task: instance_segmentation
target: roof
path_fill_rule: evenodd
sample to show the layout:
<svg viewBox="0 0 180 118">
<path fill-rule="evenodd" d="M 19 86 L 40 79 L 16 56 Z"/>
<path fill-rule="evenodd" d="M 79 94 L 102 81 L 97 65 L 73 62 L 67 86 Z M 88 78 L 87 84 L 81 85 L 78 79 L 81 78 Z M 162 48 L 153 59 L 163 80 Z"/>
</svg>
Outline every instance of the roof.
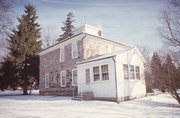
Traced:
<svg viewBox="0 0 180 118">
<path fill-rule="evenodd" d="M 59 44 L 61 44 L 61 43 L 71 39 L 82 34 L 83 34 L 94 37 L 99 38 L 104 40 L 109 41 L 113 43 L 116 43 L 122 45 L 122 46 L 131 47 L 131 46 L 125 44 L 112 40 L 100 37 L 86 33 L 79 33 L 79 34 L 72 36 L 57 43 L 47 48 L 41 50 L 37 53 L 40 54 L 42 52 L 47 50 Z"/>
<path fill-rule="evenodd" d="M 128 51 L 129 50 L 134 49 L 134 47 L 130 48 L 124 50 L 121 50 L 110 53 L 104 55 L 91 59 L 84 61 L 78 62 L 76 63 L 77 65 L 91 62 L 96 61 L 102 60 L 105 59 L 112 58 L 119 54 L 121 54 Z"/>
</svg>

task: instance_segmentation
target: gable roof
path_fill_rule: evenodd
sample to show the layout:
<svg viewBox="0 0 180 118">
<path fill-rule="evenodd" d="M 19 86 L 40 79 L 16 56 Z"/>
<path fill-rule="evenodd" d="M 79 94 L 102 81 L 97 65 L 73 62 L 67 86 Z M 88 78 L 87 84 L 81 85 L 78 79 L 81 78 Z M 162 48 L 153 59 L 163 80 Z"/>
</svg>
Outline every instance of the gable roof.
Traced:
<svg viewBox="0 0 180 118">
<path fill-rule="evenodd" d="M 143 61 L 145 64 L 146 60 L 139 50 L 135 47 L 132 47 L 127 49 L 116 51 L 111 53 L 105 54 L 101 56 L 87 60 L 75 63 L 78 65 L 91 62 L 97 61 L 105 59 L 112 58 L 119 54 L 121 54 L 130 50 L 133 50 L 134 49 L 140 57 L 140 59 L 141 57 Z"/>
<path fill-rule="evenodd" d="M 72 36 L 57 43 L 47 48 L 43 49 L 38 52 L 38 55 L 40 55 L 40 53 L 41 53 L 56 46 L 61 44 L 62 43 L 72 39 L 83 34 L 84 34 L 84 37 L 82 37 L 82 39 L 85 38 L 85 36 L 89 36 L 101 39 L 102 40 L 108 41 L 114 43 L 121 45 L 125 47 L 126 47 L 130 48 L 131 46 L 125 44 L 112 40 L 100 37 L 86 33 L 80 33 L 76 35 L 74 35 Z M 60 48 L 60 47 L 59 46 L 59 48 Z"/>
</svg>

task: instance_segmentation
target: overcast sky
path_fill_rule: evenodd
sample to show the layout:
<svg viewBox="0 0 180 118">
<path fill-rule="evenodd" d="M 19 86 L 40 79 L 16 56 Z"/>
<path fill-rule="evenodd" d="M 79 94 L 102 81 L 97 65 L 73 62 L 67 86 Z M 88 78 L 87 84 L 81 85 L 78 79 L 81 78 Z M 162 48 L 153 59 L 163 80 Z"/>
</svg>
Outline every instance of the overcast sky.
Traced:
<svg viewBox="0 0 180 118">
<path fill-rule="evenodd" d="M 13 7 L 18 17 L 20 17 L 24 11 L 24 5 L 29 3 L 34 5 L 37 9 L 37 14 L 39 17 L 38 21 L 41 25 L 42 28 L 49 26 L 53 27 L 55 30 L 54 34 L 60 33 L 60 27 L 62 26 L 62 22 L 66 20 L 66 16 L 69 12 L 73 12 L 75 15 L 75 20 L 74 24 L 76 28 L 86 23 L 90 25 L 101 27 L 103 29 L 104 37 L 110 39 L 130 45 L 136 46 L 137 45 L 144 46 L 148 46 L 154 50 L 160 49 L 162 45 L 162 41 L 158 35 L 157 29 L 160 24 L 159 17 L 159 10 L 163 8 L 167 4 L 167 0 L 14 0 Z"/>
</svg>

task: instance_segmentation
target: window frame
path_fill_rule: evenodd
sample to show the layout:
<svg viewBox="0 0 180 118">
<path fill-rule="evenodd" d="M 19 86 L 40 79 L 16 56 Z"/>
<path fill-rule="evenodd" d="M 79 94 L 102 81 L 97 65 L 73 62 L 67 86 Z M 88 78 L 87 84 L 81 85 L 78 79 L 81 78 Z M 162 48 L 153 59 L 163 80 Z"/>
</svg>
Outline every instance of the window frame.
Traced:
<svg viewBox="0 0 180 118">
<path fill-rule="evenodd" d="M 77 86 L 77 76 L 78 78 L 77 73 L 77 69 L 72 69 L 72 86 Z M 74 84 L 74 75 L 73 77 L 74 71 L 76 71 L 76 84 Z"/>
<path fill-rule="evenodd" d="M 135 73 L 136 79 L 140 80 L 141 76 L 140 78 L 140 67 L 139 66 L 135 66 Z M 139 78 L 137 78 L 137 74 L 138 74 Z M 138 68 L 138 72 L 137 73 L 137 68 Z"/>
<path fill-rule="evenodd" d="M 86 84 L 89 84 L 91 80 L 90 80 L 90 68 L 85 69 L 85 76 L 86 76 Z M 89 72 L 88 72 L 88 76 L 87 75 L 87 69 Z M 88 79 L 89 81 L 87 81 Z M 88 78 L 87 78 L 88 77 Z"/>
<path fill-rule="evenodd" d="M 127 64 L 123 64 L 123 71 L 124 79 L 127 80 L 129 79 L 129 65 Z M 125 72 L 127 72 L 127 79 L 125 76 Z M 126 65 L 127 69 L 125 71 L 125 67 Z"/>
<path fill-rule="evenodd" d="M 129 74 L 130 72 L 129 77 L 131 79 L 135 79 L 135 70 L 134 65 L 129 65 Z M 132 67 L 134 68 L 131 68 Z M 132 69 L 134 70 L 131 70 Z"/>
<path fill-rule="evenodd" d="M 101 77 L 100 76 L 100 67 L 98 66 L 93 66 L 93 81 L 95 82 L 100 81 Z M 99 77 L 96 81 L 95 79 L 95 75 L 99 75 Z M 98 67 L 98 72 L 95 72 L 94 68 L 97 67 Z"/>
<path fill-rule="evenodd" d="M 66 71 L 61 71 L 61 87 L 66 87 Z M 63 86 L 62 81 L 63 77 L 62 79 L 63 74 L 64 72 L 65 80 L 65 84 Z"/>
<path fill-rule="evenodd" d="M 110 80 L 109 79 L 109 65 L 108 64 L 105 64 L 101 65 L 101 78 L 102 76 L 101 80 L 104 81 Z M 107 70 L 104 72 L 103 73 L 104 69 L 103 71 L 103 66 L 107 66 Z M 107 78 L 103 78 L 103 74 L 107 74 Z"/>
<path fill-rule="evenodd" d="M 44 77 L 45 77 L 44 81 L 45 79 L 44 83 L 45 81 L 45 88 L 49 88 L 49 74 L 47 72 Z M 48 78 L 47 79 L 47 77 L 48 77 Z"/>
<path fill-rule="evenodd" d="M 64 46 L 60 48 L 60 62 L 64 62 L 65 58 L 65 53 Z"/>
<path fill-rule="evenodd" d="M 74 59 L 78 57 L 78 49 L 77 42 L 73 42 L 71 46 L 72 50 L 71 51 L 72 55 L 72 59 Z M 75 51 L 75 56 L 74 54 Z"/>
</svg>

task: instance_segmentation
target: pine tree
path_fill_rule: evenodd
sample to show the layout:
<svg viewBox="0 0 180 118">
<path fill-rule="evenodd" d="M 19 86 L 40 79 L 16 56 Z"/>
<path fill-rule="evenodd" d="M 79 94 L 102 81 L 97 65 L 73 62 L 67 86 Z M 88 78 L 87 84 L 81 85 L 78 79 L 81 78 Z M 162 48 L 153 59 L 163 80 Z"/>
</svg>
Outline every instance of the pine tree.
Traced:
<svg viewBox="0 0 180 118">
<path fill-rule="evenodd" d="M 12 30 L 12 34 L 9 35 L 9 46 L 10 52 L 9 57 L 11 61 L 12 61 L 16 68 L 18 79 L 18 83 L 23 89 L 23 94 L 25 95 L 29 94 L 27 92 L 28 87 L 30 84 L 30 80 L 32 77 L 36 77 L 38 80 L 38 58 L 36 54 L 41 48 L 41 42 L 36 39 L 40 38 L 40 26 L 36 21 L 38 17 L 36 14 L 36 10 L 34 6 L 30 5 L 25 5 L 25 12 L 22 16 L 21 18 L 18 18 L 19 26 L 18 24 L 17 28 Z"/>
<path fill-rule="evenodd" d="M 154 82 L 154 87 L 157 88 L 158 88 L 162 90 L 163 89 L 164 83 L 163 84 L 161 77 L 162 79 L 162 67 L 160 59 L 158 54 L 157 53 L 156 51 L 154 54 L 153 52 L 153 56 L 151 62 L 151 70 Z"/>
<path fill-rule="evenodd" d="M 179 73 L 178 74 L 178 69 L 176 69 L 175 65 L 173 63 L 170 55 L 167 55 L 167 57 L 163 67 L 163 73 L 164 71 L 163 76 L 164 74 L 163 78 L 165 83 L 166 89 L 167 89 L 169 94 L 173 96 L 178 102 L 180 105 L 180 97 L 177 92 L 178 87 L 179 89 L 180 82 L 179 84 L 180 80 Z"/>
<path fill-rule="evenodd" d="M 63 25 L 65 26 L 61 27 L 61 29 L 64 33 L 61 35 L 60 36 L 58 40 L 59 41 L 63 40 L 73 35 L 72 30 L 73 32 L 74 26 L 72 23 L 76 20 L 73 20 L 74 14 L 71 12 L 67 14 L 67 18 L 65 22 L 63 22 Z"/>
</svg>

